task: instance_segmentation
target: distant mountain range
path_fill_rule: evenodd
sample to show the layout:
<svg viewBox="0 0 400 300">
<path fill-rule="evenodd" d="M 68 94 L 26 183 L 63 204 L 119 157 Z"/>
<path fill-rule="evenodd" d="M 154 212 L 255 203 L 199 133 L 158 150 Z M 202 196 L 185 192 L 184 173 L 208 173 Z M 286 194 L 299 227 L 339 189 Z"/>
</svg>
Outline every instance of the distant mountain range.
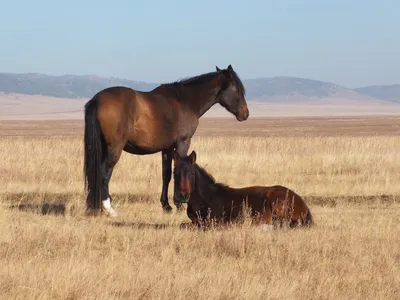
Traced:
<svg viewBox="0 0 400 300">
<path fill-rule="evenodd" d="M 359 93 L 373 97 L 381 99 L 395 102 L 400 103 L 400 84 L 395 84 L 393 85 L 384 85 L 368 86 L 355 89 L 354 90 Z"/>
<path fill-rule="evenodd" d="M 292 77 L 273 77 L 269 78 L 260 78 L 243 80 L 247 93 L 247 99 L 259 102 L 284 103 L 324 103 L 329 100 L 331 104 L 336 99 L 350 101 L 393 102 L 400 103 L 400 84 L 396 85 L 390 85 L 370 86 L 351 89 L 332 83 L 308 79 Z M 0 91 L 7 94 L 11 93 L 33 95 L 39 95 L 63 98 L 89 98 L 102 89 L 110 86 L 119 85 L 127 86 L 137 90 L 148 91 L 159 85 L 159 83 L 152 83 L 115 78 L 107 78 L 89 75 L 85 76 L 66 75 L 60 76 L 51 76 L 33 73 L 18 74 L 12 73 L 0 73 Z"/>
</svg>

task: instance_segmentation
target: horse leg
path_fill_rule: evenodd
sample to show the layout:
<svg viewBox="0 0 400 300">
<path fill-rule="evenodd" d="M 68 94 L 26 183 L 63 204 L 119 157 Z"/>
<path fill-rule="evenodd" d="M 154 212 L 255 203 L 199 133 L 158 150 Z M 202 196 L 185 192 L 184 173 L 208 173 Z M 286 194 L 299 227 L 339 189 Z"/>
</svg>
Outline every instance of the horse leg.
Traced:
<svg viewBox="0 0 400 300">
<path fill-rule="evenodd" d="M 269 230 L 274 228 L 273 223 L 273 219 L 271 211 L 267 210 L 260 214 L 260 216 L 258 222 L 259 227 L 263 230 Z"/>
<path fill-rule="evenodd" d="M 188 202 L 187 209 L 187 215 L 191 221 L 191 222 L 180 223 L 180 229 L 194 229 L 199 228 L 199 221 L 196 214 L 193 209 L 192 205 L 189 203 Z"/>
<path fill-rule="evenodd" d="M 112 198 L 109 192 L 109 184 L 114 168 L 120 157 L 122 151 L 123 150 L 119 148 L 115 149 L 108 147 L 106 158 L 102 165 L 102 173 L 103 177 L 101 190 L 102 202 L 102 209 L 108 216 L 112 217 L 116 217 L 117 215 L 116 211 L 111 207 Z"/>
<path fill-rule="evenodd" d="M 180 157 L 182 157 L 186 156 L 190 147 L 191 140 L 189 139 L 182 141 L 177 143 L 176 150 Z M 175 205 L 179 211 L 183 210 L 183 206 L 180 200 L 179 196 L 179 192 L 178 188 L 174 182 L 174 191 L 173 200 Z"/>
<path fill-rule="evenodd" d="M 170 148 L 162 151 L 162 190 L 161 197 L 160 201 L 163 209 L 166 212 L 170 212 L 172 211 L 172 207 L 170 205 L 168 201 L 168 189 L 172 174 L 172 162 L 174 146 Z"/>
</svg>

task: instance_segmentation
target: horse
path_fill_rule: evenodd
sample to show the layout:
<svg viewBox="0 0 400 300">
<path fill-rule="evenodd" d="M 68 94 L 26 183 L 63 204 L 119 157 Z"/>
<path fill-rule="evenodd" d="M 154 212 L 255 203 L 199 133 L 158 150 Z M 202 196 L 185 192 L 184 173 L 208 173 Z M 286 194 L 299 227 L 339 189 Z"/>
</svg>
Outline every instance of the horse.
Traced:
<svg viewBox="0 0 400 300">
<path fill-rule="evenodd" d="M 216 66 L 216 71 L 207 73 L 173 82 L 162 84 L 150 91 L 144 92 L 121 86 L 108 87 L 95 94 L 85 105 L 84 117 L 85 121 L 84 136 L 84 176 L 86 197 L 86 213 L 93 216 L 102 213 L 114 218 L 118 215 L 112 206 L 112 198 L 109 191 L 109 184 L 113 170 L 120 158 L 122 151 L 137 155 L 148 155 L 161 152 L 162 160 L 162 185 L 160 201 L 164 212 L 172 212 L 168 199 L 168 188 L 172 175 L 172 164 L 173 154 L 175 150 L 182 156 L 187 154 L 193 136 L 198 126 L 199 118 L 213 106 L 218 103 L 235 116 L 240 123 L 248 119 L 249 113 L 245 96 L 245 89 L 241 80 L 230 64 L 226 69 L 221 69 Z M 184 209 L 174 193 L 174 203 L 178 210 Z"/>
<path fill-rule="evenodd" d="M 197 154 L 193 150 L 190 155 L 182 157 L 178 152 L 174 152 L 174 169 L 173 173 L 175 185 L 182 203 L 187 203 L 187 214 L 192 223 L 182 223 L 181 228 L 194 226 L 201 227 L 208 227 L 210 220 L 216 225 L 232 223 L 238 221 L 246 208 L 248 209 L 252 220 L 256 224 L 268 228 L 273 228 L 277 221 L 281 228 L 286 224 L 291 228 L 307 226 L 308 227 L 314 224 L 313 217 L 310 210 L 303 199 L 297 194 L 289 188 L 280 185 L 268 186 L 250 186 L 242 188 L 233 188 L 221 183 L 217 183 L 213 177 L 203 168 L 196 163 Z"/>
</svg>

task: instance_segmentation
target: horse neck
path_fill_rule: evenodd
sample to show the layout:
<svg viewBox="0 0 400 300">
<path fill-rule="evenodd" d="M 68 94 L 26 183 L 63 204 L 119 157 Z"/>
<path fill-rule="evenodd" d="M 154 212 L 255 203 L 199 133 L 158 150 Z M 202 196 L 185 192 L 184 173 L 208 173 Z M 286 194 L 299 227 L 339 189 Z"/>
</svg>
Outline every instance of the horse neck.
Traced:
<svg viewBox="0 0 400 300">
<path fill-rule="evenodd" d="M 215 190 L 213 186 L 213 184 L 209 183 L 202 177 L 200 172 L 196 172 L 196 182 L 195 191 L 198 197 L 204 202 L 208 205 L 210 199 L 214 198 Z"/>
<path fill-rule="evenodd" d="M 182 88 L 184 92 L 182 93 L 184 94 L 183 98 L 188 107 L 196 114 L 198 118 L 205 114 L 210 108 L 218 102 L 217 96 L 220 90 L 218 87 L 213 87 L 209 85 L 208 87 L 203 84 L 201 85 L 186 86 Z"/>
<path fill-rule="evenodd" d="M 206 177 L 198 169 L 196 172 L 196 184 L 195 191 L 197 195 L 201 200 L 205 204 L 213 209 L 219 208 L 223 204 L 222 202 L 224 197 L 222 197 L 228 187 L 223 187 L 215 183 L 210 183 Z"/>
</svg>

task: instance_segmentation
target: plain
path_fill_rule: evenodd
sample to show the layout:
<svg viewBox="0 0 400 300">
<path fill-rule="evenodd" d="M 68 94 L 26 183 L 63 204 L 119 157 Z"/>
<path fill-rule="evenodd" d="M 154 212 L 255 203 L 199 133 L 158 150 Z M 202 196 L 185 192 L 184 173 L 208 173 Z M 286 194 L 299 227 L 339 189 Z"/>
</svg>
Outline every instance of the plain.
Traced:
<svg viewBox="0 0 400 300">
<path fill-rule="evenodd" d="M 233 186 L 283 184 L 293 189 L 305 198 L 313 213 L 317 225 L 310 229 L 264 231 L 246 224 L 204 232 L 179 229 L 179 224 L 187 220 L 185 213 L 163 214 L 159 200 L 161 189 L 161 155 L 137 156 L 124 153 L 114 172 L 110 186 L 119 215 L 118 219 L 90 218 L 83 216 L 82 124 L 77 121 L 28 122 L 6 121 L 0 123 L 3 135 L 0 142 L 0 299 L 300 299 L 394 299 L 400 296 L 400 193 L 400 125 L 400 117 L 359 117 L 355 118 L 285 118 L 255 119 L 240 129 L 231 120 L 203 119 L 191 148 L 198 153 L 198 163 L 205 167 L 217 180 Z"/>
</svg>

